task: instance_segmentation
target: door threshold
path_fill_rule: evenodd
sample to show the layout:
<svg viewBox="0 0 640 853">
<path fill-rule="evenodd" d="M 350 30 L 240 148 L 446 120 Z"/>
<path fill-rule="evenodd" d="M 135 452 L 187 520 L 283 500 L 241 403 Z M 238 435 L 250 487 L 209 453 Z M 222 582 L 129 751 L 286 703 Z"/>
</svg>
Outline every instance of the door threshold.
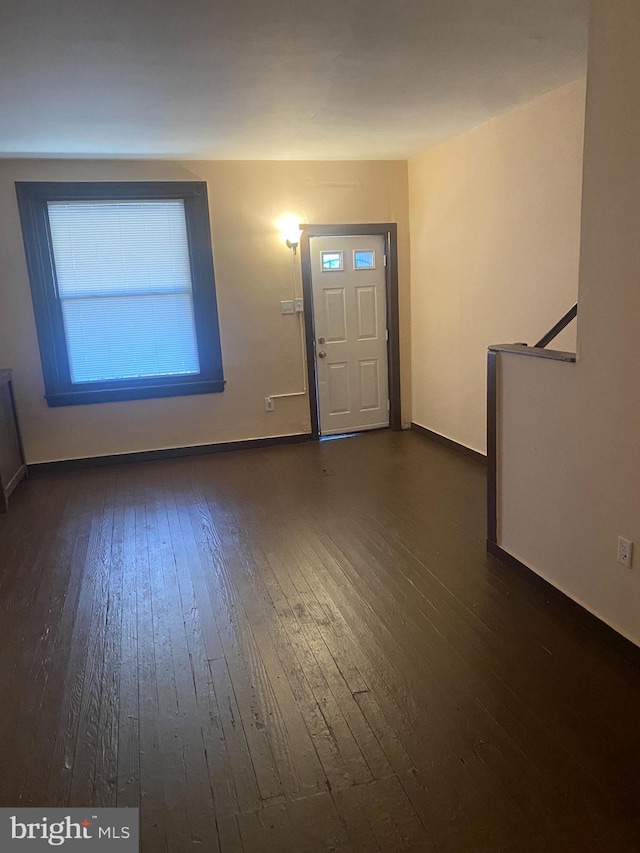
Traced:
<svg viewBox="0 0 640 853">
<path fill-rule="evenodd" d="M 357 431 L 324 435 L 319 437 L 319 441 L 325 441 L 362 436 L 368 434 L 385 430 L 389 430 L 389 426 L 386 425 L 381 427 L 374 427 L 370 429 L 363 429 Z"/>
<path fill-rule="evenodd" d="M 322 442 L 326 441 L 330 441 L 340 439 L 356 437 L 363 434 L 362 430 L 358 432 L 344 433 L 332 434 L 324 436 L 320 436 L 319 440 Z"/>
</svg>

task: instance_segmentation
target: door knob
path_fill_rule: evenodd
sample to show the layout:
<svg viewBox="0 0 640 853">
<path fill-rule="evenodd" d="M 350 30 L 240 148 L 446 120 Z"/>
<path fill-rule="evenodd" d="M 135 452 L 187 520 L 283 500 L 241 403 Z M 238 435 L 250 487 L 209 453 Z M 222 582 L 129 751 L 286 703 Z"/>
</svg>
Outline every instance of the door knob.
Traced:
<svg viewBox="0 0 640 853">
<path fill-rule="evenodd" d="M 322 359 L 326 358 L 327 353 L 325 351 L 321 351 L 318 353 L 318 357 Z"/>
</svg>

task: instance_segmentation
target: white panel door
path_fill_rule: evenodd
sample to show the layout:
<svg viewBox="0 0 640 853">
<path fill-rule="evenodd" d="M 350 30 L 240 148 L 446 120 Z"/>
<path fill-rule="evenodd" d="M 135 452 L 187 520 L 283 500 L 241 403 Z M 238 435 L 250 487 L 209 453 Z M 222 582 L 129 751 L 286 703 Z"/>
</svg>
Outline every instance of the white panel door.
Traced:
<svg viewBox="0 0 640 853">
<path fill-rule="evenodd" d="M 384 427 L 389 425 L 389 410 L 386 307 L 385 242 L 383 237 L 363 235 L 342 237 L 310 237 L 315 336 L 315 347 L 321 436 Z"/>
</svg>

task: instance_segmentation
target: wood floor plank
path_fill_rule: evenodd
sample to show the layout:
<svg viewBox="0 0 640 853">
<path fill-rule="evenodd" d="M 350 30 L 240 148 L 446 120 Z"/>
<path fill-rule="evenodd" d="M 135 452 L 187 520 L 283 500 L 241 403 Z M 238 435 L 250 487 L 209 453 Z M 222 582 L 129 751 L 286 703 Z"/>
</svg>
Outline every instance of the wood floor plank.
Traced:
<svg viewBox="0 0 640 853">
<path fill-rule="evenodd" d="M 106 611 L 104 615 L 104 650 L 97 725 L 97 743 L 92 800 L 94 804 L 104 807 L 115 807 L 117 802 L 119 728 L 120 724 L 120 663 L 122 652 L 122 635 L 124 594 L 124 523 L 126 494 L 121 478 L 116 476 L 110 551 L 107 560 L 107 584 L 103 592 L 106 596 Z"/>
<path fill-rule="evenodd" d="M 161 647 L 156 647 L 151 577 L 157 566 L 157 555 L 149 540 L 149 525 L 152 513 L 147 514 L 147 490 L 143 481 L 139 480 L 134 491 L 135 546 L 134 565 L 136 584 L 139 740 L 140 746 L 140 820 L 146 831 L 142 832 L 141 847 L 144 853 L 168 850 L 167 812 L 166 807 L 167 792 L 171 792 L 171 781 L 165 777 L 160 732 L 161 697 L 158 688 L 158 670 L 157 661 L 162 651 Z"/>
<path fill-rule="evenodd" d="M 140 731 L 138 632 L 137 582 L 135 486 L 131 473 L 123 469 L 121 486 L 122 498 L 122 558 L 123 564 L 121 641 L 118 680 L 119 717 L 117 755 L 117 785 L 116 804 L 120 807 L 136 807 L 140 801 L 140 754 L 141 750 Z"/>
<path fill-rule="evenodd" d="M 331 791 L 332 796 L 341 819 L 347 829 L 354 851 L 370 851 L 374 853 L 381 850 L 366 813 L 362 806 L 359 793 L 360 785 L 356 785 Z"/>
<path fill-rule="evenodd" d="M 319 853 L 357 853 L 345 824 L 340 817 L 334 801 L 328 792 L 315 795 L 288 802 L 287 807 L 295 846 L 294 850 L 313 850 Z"/>
<path fill-rule="evenodd" d="M 226 853 L 244 853 L 245 849 L 243 844 L 237 814 L 225 815 L 221 814 L 216 817 L 220 849 Z"/>
<path fill-rule="evenodd" d="M 290 823 L 285 802 L 268 804 L 257 812 L 243 813 L 238 818 L 243 845 L 245 850 L 257 851 L 257 853 L 270 853 L 275 850 L 282 851 L 282 853 L 295 853 L 302 839 L 294 837 L 294 831 Z"/>
</svg>

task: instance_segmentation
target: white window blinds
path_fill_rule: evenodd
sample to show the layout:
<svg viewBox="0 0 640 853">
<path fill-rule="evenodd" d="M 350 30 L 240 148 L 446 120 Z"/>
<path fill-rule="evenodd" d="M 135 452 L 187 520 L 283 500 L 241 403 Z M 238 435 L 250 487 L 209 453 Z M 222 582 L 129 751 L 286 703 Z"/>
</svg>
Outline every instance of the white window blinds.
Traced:
<svg viewBox="0 0 640 853">
<path fill-rule="evenodd" d="M 59 298 L 61 303 L 72 383 L 200 373 L 184 205 L 182 200 L 124 201 L 47 202 Z"/>
</svg>

